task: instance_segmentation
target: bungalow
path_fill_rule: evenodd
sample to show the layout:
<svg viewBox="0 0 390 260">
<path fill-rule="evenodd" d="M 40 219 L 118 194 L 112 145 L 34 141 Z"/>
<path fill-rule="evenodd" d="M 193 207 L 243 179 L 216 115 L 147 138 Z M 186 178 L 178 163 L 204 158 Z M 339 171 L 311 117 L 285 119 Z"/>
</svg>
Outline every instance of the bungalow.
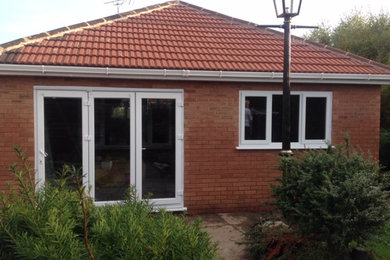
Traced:
<svg viewBox="0 0 390 260">
<path fill-rule="evenodd" d="M 283 34 L 179 1 L 173 1 L 143 9 L 132 11 L 39 34 L 0 45 L 0 190 L 8 190 L 6 183 L 13 179 L 6 167 L 17 159 L 11 152 L 12 145 L 22 145 L 35 163 L 37 185 L 57 179 L 56 170 L 65 163 L 82 167 L 85 182 L 96 204 L 112 203 L 121 199 L 125 190 L 133 185 L 141 199 L 151 194 L 153 203 L 158 207 L 179 211 L 186 209 L 191 213 L 246 211 L 266 209 L 263 202 L 270 199 L 270 184 L 280 174 L 277 169 L 281 140 L 280 134 L 283 57 Z M 351 142 L 378 157 L 379 143 L 380 94 L 382 85 L 390 84 L 390 67 L 326 46 L 293 36 L 292 49 L 292 149 L 326 148 L 329 142 L 338 143 L 347 131 L 351 137 Z"/>
</svg>

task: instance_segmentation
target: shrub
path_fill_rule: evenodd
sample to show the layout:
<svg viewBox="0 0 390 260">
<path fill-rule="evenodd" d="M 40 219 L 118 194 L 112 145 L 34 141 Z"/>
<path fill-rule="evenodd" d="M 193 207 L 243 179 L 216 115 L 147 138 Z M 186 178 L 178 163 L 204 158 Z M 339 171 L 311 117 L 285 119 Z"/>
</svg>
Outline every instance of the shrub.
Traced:
<svg viewBox="0 0 390 260">
<path fill-rule="evenodd" d="M 17 181 L 18 185 L 10 195 L 2 194 L 1 199 L 0 223 L 1 257 L 5 259 L 22 258 L 37 259 L 76 259 L 86 257 L 86 252 L 79 234 L 81 220 L 81 210 L 78 196 L 76 191 L 70 188 L 66 183 L 69 178 L 70 167 L 64 167 L 59 173 L 61 176 L 55 184 L 51 185 L 46 185 L 43 189 L 36 190 L 34 176 L 34 172 L 26 157 L 19 146 L 14 149 L 22 163 L 22 169 L 15 164 L 11 165 L 10 169 Z"/>
<path fill-rule="evenodd" d="M 190 225 L 184 216 L 176 216 L 163 210 L 156 213 L 152 213 L 152 206 L 146 201 L 140 201 L 136 198 L 134 190 L 128 194 L 126 199 L 123 203 L 96 208 L 91 227 L 91 242 L 93 246 L 93 251 L 102 259 L 213 259 L 216 255 L 216 245 L 211 244 L 208 234 L 201 230 L 199 219 Z"/>
<path fill-rule="evenodd" d="M 380 132 L 380 162 L 384 168 L 386 170 L 390 170 L 390 128 L 389 130 L 385 129 L 382 128 Z"/>
<path fill-rule="evenodd" d="M 379 165 L 370 158 L 366 159 L 363 154 L 351 152 L 347 141 L 346 145 L 326 150 L 304 152 L 293 158 L 281 158 L 280 169 L 283 175 L 279 180 L 281 184 L 272 187 L 273 195 L 276 199 L 275 203 L 289 223 L 296 226 L 301 236 L 310 236 L 320 241 L 325 241 L 329 250 L 334 254 L 345 254 L 351 241 L 356 241 L 361 244 L 381 227 L 389 217 L 388 194 L 383 188 L 379 181 Z"/>
<path fill-rule="evenodd" d="M 250 255 L 255 259 L 263 260 L 280 259 L 297 259 L 297 253 L 304 251 L 307 244 L 307 239 L 297 236 L 295 230 L 289 227 L 281 221 L 275 221 L 274 219 L 260 218 L 258 222 L 252 227 L 250 231 L 246 233 L 247 242 Z"/>
<path fill-rule="evenodd" d="M 9 195 L 3 193 L 1 197 L 0 222 L 0 259 L 213 259 L 216 255 L 216 245 L 211 243 L 208 234 L 200 229 L 200 220 L 189 224 L 184 216 L 177 216 L 162 210 L 154 212 L 151 204 L 147 201 L 137 200 L 134 189 L 130 189 L 122 203 L 109 206 L 95 207 L 81 184 L 81 175 L 79 170 L 69 166 L 64 166 L 59 172 L 59 177 L 57 181 L 51 184 L 46 183 L 43 188 L 36 189 L 33 170 L 20 147 L 15 147 L 15 151 L 22 162 L 20 167 L 15 164 L 10 167 L 18 185 Z"/>
</svg>

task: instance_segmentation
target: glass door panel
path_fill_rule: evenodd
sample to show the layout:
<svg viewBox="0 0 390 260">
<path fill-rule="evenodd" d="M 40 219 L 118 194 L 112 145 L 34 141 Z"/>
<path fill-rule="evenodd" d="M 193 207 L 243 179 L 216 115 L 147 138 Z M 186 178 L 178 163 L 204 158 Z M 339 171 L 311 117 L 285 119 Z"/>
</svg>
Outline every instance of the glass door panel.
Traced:
<svg viewBox="0 0 390 260">
<path fill-rule="evenodd" d="M 94 116 L 95 164 L 95 201 L 111 201 L 122 200 L 126 191 L 130 188 L 130 123 L 131 119 L 129 99 L 117 98 L 94 98 Z"/>
<path fill-rule="evenodd" d="M 59 177 L 58 172 L 65 164 L 74 166 L 78 168 L 82 167 L 83 156 L 82 137 L 82 98 L 72 98 L 44 97 L 44 152 L 46 157 L 44 167 L 46 182 L 52 182 Z"/>
<path fill-rule="evenodd" d="M 149 197 L 154 199 L 165 198 L 175 198 L 176 192 L 176 144 L 175 140 L 176 130 L 176 99 L 143 98 L 142 101 L 142 197 L 145 198 Z"/>
</svg>

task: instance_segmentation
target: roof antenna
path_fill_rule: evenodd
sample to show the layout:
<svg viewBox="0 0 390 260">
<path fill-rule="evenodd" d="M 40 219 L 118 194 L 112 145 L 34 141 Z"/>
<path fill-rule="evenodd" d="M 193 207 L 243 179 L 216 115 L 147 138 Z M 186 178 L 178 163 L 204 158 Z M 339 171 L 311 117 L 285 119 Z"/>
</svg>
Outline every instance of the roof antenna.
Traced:
<svg viewBox="0 0 390 260">
<path fill-rule="evenodd" d="M 133 0 L 112 0 L 104 3 L 107 4 L 112 4 L 117 7 L 117 14 L 119 14 L 119 10 L 120 6 L 122 6 L 125 2 L 129 2 L 127 3 L 131 4 Z"/>
</svg>

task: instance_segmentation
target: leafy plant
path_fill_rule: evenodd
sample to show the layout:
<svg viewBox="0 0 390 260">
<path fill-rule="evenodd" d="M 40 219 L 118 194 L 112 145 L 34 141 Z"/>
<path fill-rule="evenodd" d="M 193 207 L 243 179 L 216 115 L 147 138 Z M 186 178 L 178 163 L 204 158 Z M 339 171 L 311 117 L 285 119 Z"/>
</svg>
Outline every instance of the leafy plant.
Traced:
<svg viewBox="0 0 390 260">
<path fill-rule="evenodd" d="M 59 173 L 61 176 L 54 185 L 45 185 L 44 188 L 36 190 L 34 176 L 34 172 L 20 146 L 13 149 L 21 161 L 21 165 L 14 164 L 9 167 L 17 181 L 18 186 L 8 196 L 4 194 L 1 197 L 0 225 L 1 257 L 11 259 L 16 257 L 32 259 L 36 258 L 43 259 L 79 259 L 85 257 L 85 250 L 78 232 L 83 227 L 79 226 L 82 222 L 79 199 L 76 192 L 67 186 L 67 182 L 71 169 L 65 166 Z"/>
<path fill-rule="evenodd" d="M 296 235 L 296 230 L 279 221 L 274 221 L 273 219 L 261 218 L 259 220 L 246 235 L 248 242 L 249 254 L 255 259 L 271 260 L 274 259 L 296 259 L 298 252 L 305 249 L 307 243 L 307 239 Z"/>
<path fill-rule="evenodd" d="M 64 166 L 59 172 L 57 180 L 51 184 L 46 183 L 42 188 L 35 187 L 34 172 L 25 155 L 20 147 L 15 147 L 15 151 L 21 162 L 20 166 L 14 164 L 10 168 L 17 181 L 18 185 L 11 194 L 2 194 L 1 199 L 2 206 L 0 210 L 0 259 L 214 259 L 216 255 L 216 245 L 210 242 L 209 235 L 201 229 L 199 220 L 189 224 L 184 216 L 177 216 L 162 210 L 153 213 L 153 206 L 146 200 L 138 200 L 134 189 L 130 189 L 122 203 L 99 207 L 95 207 L 82 184 L 82 176 L 80 170 L 70 166 Z"/>
<path fill-rule="evenodd" d="M 345 145 L 325 150 L 303 152 L 292 158 L 281 158 L 280 169 L 283 175 L 279 180 L 281 184 L 272 186 L 272 191 L 275 198 L 275 203 L 281 211 L 287 221 L 297 227 L 300 235 L 305 236 L 311 236 L 317 240 L 326 242 L 328 250 L 339 257 L 347 252 L 350 242 L 356 241 L 362 245 L 368 237 L 376 232 L 389 218 L 388 193 L 379 181 L 379 177 L 383 178 L 383 175 L 379 175 L 379 167 L 377 163 L 361 154 L 350 151 L 348 139 Z"/>
<path fill-rule="evenodd" d="M 214 259 L 216 252 L 216 245 L 211 243 L 208 234 L 201 230 L 199 220 L 189 224 L 184 216 L 176 216 L 168 212 L 161 210 L 155 213 L 152 212 L 153 207 L 145 200 L 141 201 L 137 199 L 135 191 L 133 189 L 127 195 L 126 199 L 123 203 L 96 208 L 93 223 L 91 226 L 91 240 L 94 252 L 102 259 L 201 259 Z"/>
<path fill-rule="evenodd" d="M 333 28 L 324 24 L 321 25 L 319 30 L 313 30 L 310 34 L 305 36 L 307 38 L 362 56 L 385 64 L 390 65 L 390 18 L 390 14 L 384 12 L 376 15 L 372 14 L 364 14 L 358 11 L 356 11 L 340 20 L 338 25 Z M 363 35 L 366 37 L 359 37 Z"/>
</svg>

